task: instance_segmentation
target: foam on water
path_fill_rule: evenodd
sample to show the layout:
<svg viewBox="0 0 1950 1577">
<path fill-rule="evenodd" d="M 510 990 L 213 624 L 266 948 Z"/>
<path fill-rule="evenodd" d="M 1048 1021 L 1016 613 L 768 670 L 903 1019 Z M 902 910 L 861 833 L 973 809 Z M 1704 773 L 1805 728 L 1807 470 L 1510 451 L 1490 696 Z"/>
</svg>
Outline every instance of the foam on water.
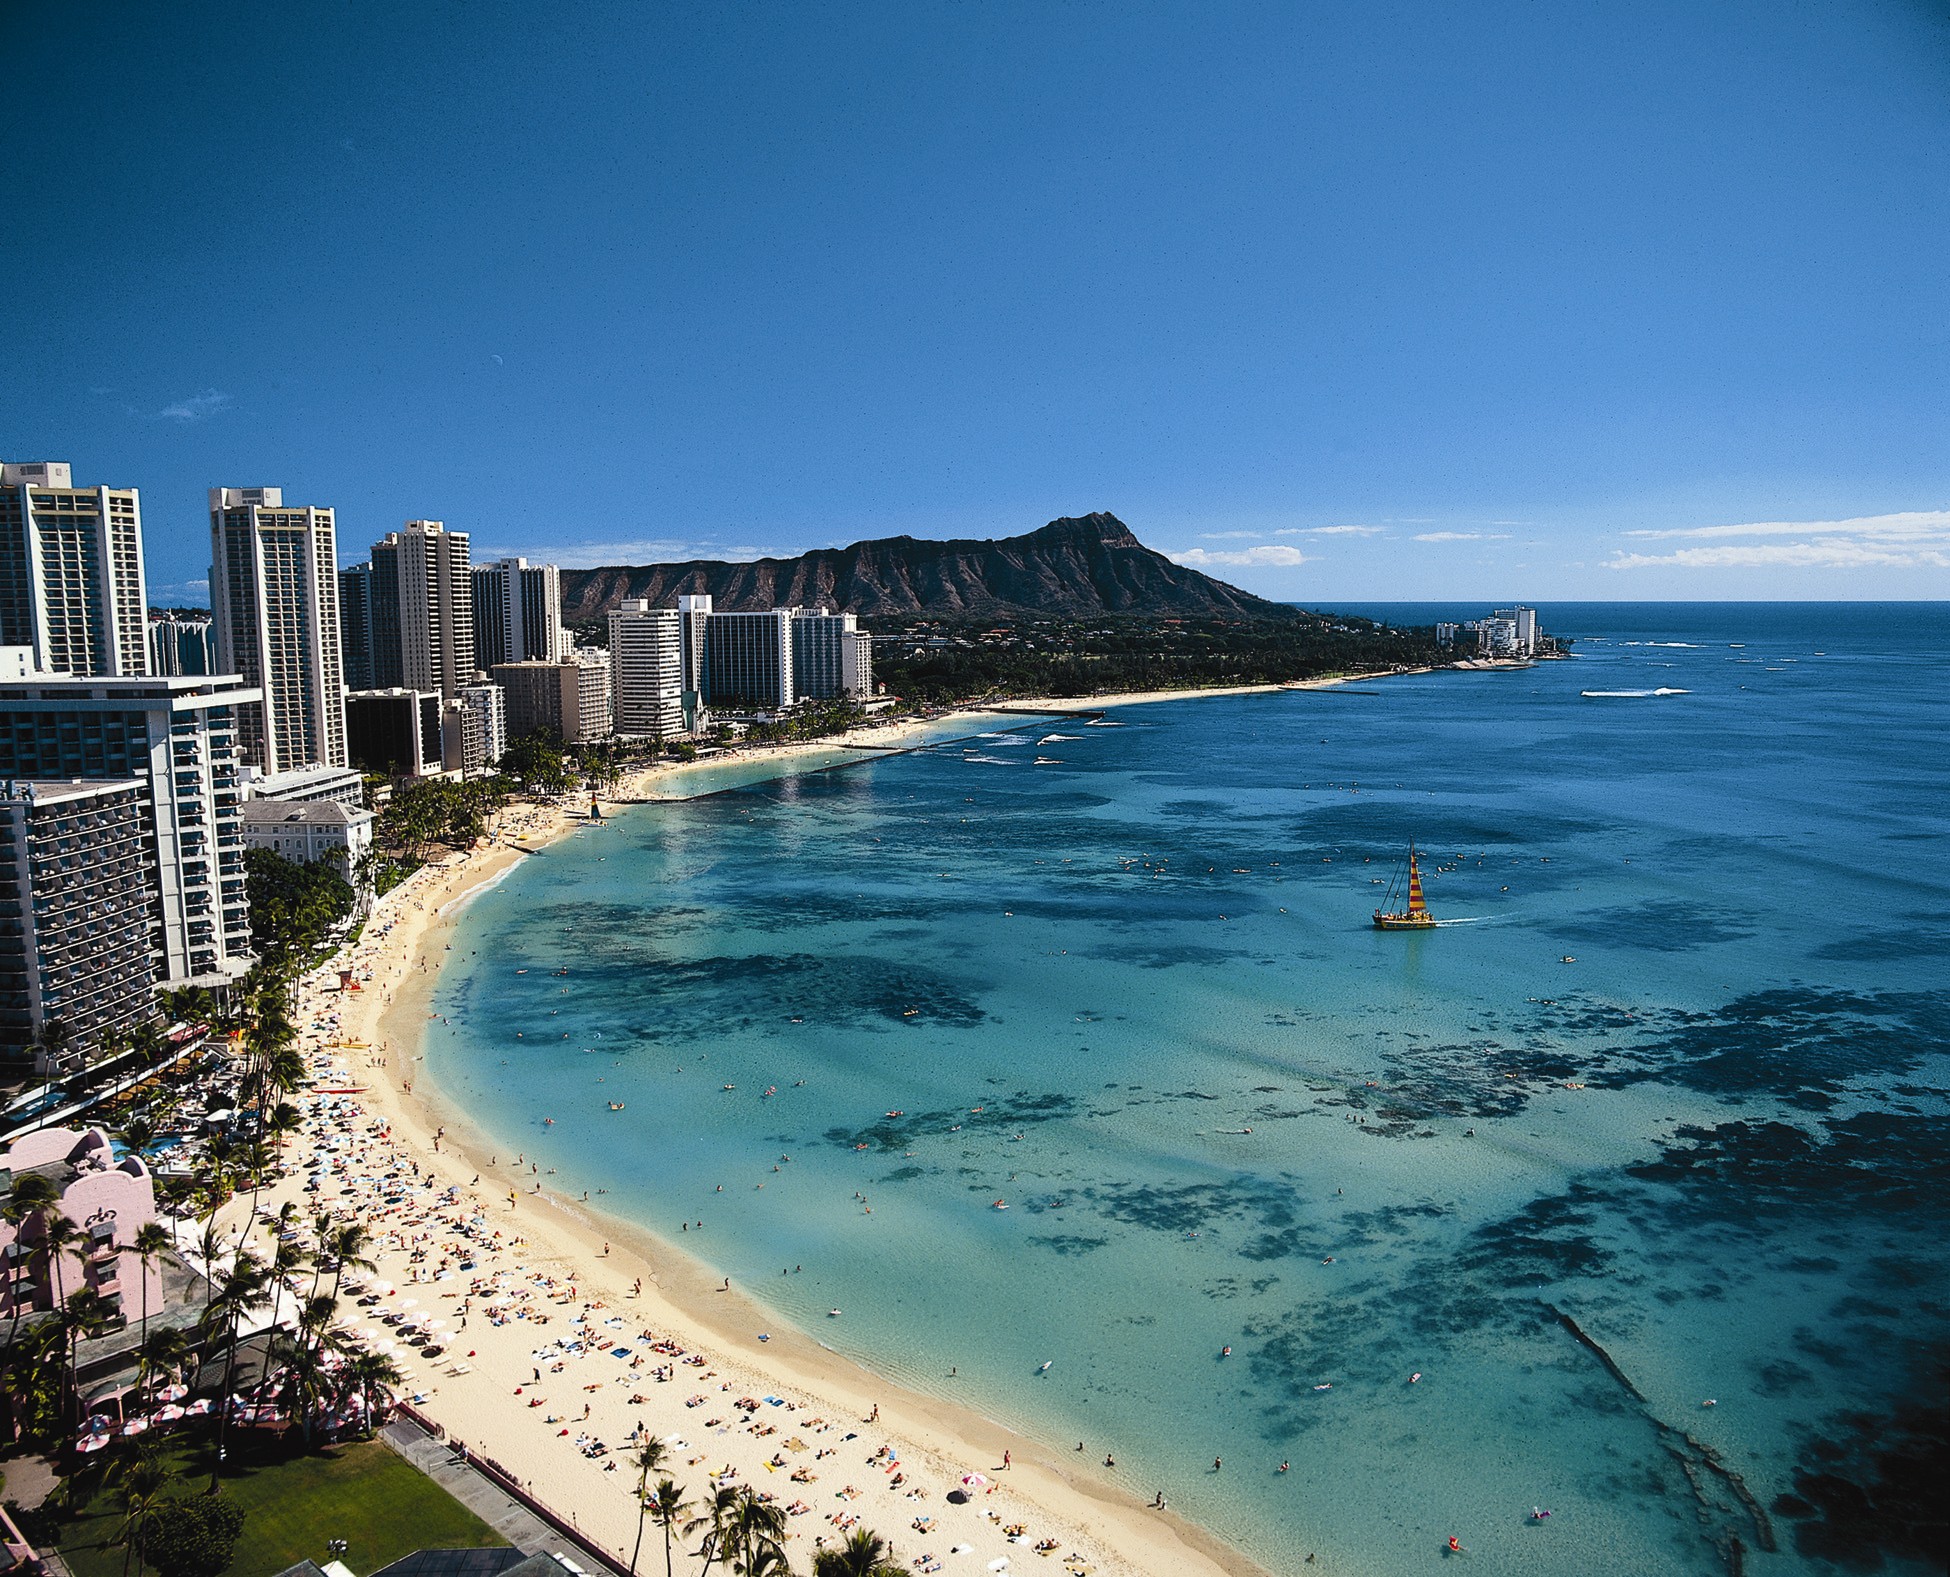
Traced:
<svg viewBox="0 0 1950 1577">
<path fill-rule="evenodd" d="M 1580 659 L 1518 673 L 1434 674 L 1347 693 L 1290 692 L 1135 708 L 1036 774 L 993 774 L 955 749 L 928 750 L 627 811 L 530 861 L 467 911 L 428 1035 L 429 1072 L 491 1131 L 622 1210 L 683 1243 L 793 1319 L 914 1388 L 954 1398 L 1100 1461 L 1285 1572 L 1318 1550 L 1342 1571 L 1396 1573 L 1435 1559 L 1455 1532 L 1484 1572 L 1722 1573 L 1738 1537 L 1750 1572 L 1824 1571 L 1836 1550 L 1905 1552 L 1899 1511 L 1862 1527 L 1829 1481 L 1869 1481 L 1944 1339 L 1947 1140 L 1942 689 L 1950 620 L 1679 608 L 1593 615 Z M 1414 838 L 1440 933 L 1380 934 L 1366 923 L 1375 888 Z M 1666 642 L 1692 699 L 1655 712 L 1583 707 L 1582 687 L 1628 690 L 1650 662 L 1624 639 Z M 1783 670 L 1736 668 L 1739 641 Z"/>
</svg>

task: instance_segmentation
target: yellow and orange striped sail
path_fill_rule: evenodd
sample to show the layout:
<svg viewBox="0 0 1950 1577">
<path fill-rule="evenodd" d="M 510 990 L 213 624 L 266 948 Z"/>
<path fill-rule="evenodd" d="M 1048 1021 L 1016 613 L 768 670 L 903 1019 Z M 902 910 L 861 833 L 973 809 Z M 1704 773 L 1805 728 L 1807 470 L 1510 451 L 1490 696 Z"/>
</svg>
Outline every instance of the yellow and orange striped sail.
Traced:
<svg viewBox="0 0 1950 1577">
<path fill-rule="evenodd" d="M 1408 912 L 1412 915 L 1422 915 L 1428 912 L 1423 889 L 1416 852 L 1412 845 L 1409 860 L 1409 879 Z"/>
</svg>

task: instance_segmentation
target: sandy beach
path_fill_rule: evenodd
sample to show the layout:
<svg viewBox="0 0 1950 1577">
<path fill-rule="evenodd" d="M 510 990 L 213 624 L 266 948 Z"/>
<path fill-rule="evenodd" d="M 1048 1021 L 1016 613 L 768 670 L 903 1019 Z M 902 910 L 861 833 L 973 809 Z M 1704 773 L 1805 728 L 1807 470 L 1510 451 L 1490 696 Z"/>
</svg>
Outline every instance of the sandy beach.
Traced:
<svg viewBox="0 0 1950 1577">
<path fill-rule="evenodd" d="M 640 1430 L 667 1443 L 664 1468 L 696 1502 L 719 1484 L 750 1484 L 788 1511 L 788 1553 L 800 1569 L 856 1522 L 877 1530 L 916 1571 L 1065 1569 L 1113 1574 L 1258 1574 L 1262 1568 L 1150 1500 L 1172 1486 L 1119 1483 L 1112 1441 L 1056 1451 L 942 1398 L 905 1391 L 790 1327 L 669 1243 L 578 1198 L 559 1197 L 525 1157 L 507 1154 L 429 1087 L 416 1087 L 415 1065 L 439 963 L 465 902 L 581 823 L 580 811 L 516 804 L 497 818 L 496 841 L 416 874 L 380 901 L 357 945 L 303 982 L 300 1019 L 317 1086 L 306 1102 L 312 1159 L 280 1187 L 308 1218 L 322 1210 L 364 1223 L 377 1240 L 377 1277 L 345 1322 L 388 1341 L 380 1316 L 442 1320 L 440 1359 L 404 1352 L 405 1394 L 449 1436 L 497 1462 L 579 1530 L 626 1561 L 637 1529 L 629 1451 Z M 992 707 L 874 726 L 822 745 L 775 747 L 767 756 L 840 746 L 896 750 L 998 714 Z M 1009 711 L 1079 711 L 1281 686 L 1001 703 Z M 610 799 L 679 798 L 684 777 L 726 759 L 633 772 Z M 947 1499 L 973 1473 L 962 1504 Z M 342 968 L 359 986 L 340 990 Z"/>
</svg>

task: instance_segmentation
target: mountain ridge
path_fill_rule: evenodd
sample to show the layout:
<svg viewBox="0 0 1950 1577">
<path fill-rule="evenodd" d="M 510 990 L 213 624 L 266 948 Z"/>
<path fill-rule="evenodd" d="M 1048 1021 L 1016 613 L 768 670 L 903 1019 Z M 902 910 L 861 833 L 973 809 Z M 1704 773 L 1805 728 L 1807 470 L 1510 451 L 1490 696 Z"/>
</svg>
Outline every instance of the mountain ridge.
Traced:
<svg viewBox="0 0 1950 1577">
<path fill-rule="evenodd" d="M 1037 614 L 1121 614 L 1292 619 L 1297 610 L 1256 596 L 1172 561 L 1144 545 L 1115 514 L 1095 512 L 1081 517 L 1061 517 L 1036 530 L 1010 538 L 933 540 L 904 535 L 859 541 L 846 547 L 739 563 L 706 560 L 561 571 L 564 618 L 573 623 L 594 620 L 626 598 L 648 598 L 654 606 L 672 607 L 680 594 L 709 594 L 720 611 L 761 611 L 775 607 L 820 606 L 870 617 L 911 616 L 958 618 Z"/>
</svg>

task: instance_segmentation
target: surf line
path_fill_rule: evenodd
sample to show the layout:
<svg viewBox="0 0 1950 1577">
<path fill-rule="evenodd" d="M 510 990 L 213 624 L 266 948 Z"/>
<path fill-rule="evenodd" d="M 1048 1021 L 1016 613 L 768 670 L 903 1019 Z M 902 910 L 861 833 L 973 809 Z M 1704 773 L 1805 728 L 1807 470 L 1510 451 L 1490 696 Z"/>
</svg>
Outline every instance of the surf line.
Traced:
<svg viewBox="0 0 1950 1577">
<path fill-rule="evenodd" d="M 1602 1345 L 1589 1335 L 1568 1312 L 1540 1299 L 1540 1307 L 1555 1318 L 1578 1343 L 1591 1353 L 1619 1386 L 1637 1402 L 1663 1446 L 1675 1460 L 1704 1511 L 1720 1510 L 1708 1495 L 1698 1470 L 1702 1468 L 1720 1478 L 1750 1518 L 1756 1543 L 1763 1552 L 1774 1553 L 1779 1547 L 1768 1515 L 1739 1473 L 1725 1465 L 1716 1449 L 1655 1416 L 1642 1393 Z M 1741 1577 L 1745 1569 L 1745 1547 L 1737 1533 L 1728 1528 L 1723 1553 L 1732 1577 Z"/>
</svg>

